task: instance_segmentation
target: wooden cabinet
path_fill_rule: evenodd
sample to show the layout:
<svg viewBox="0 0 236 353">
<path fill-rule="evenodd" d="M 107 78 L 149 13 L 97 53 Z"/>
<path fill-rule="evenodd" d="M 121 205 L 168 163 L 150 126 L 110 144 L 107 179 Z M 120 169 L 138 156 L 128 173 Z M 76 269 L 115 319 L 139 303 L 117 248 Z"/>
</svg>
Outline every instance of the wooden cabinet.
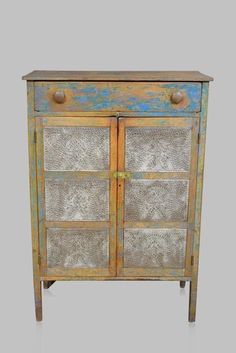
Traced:
<svg viewBox="0 0 236 353">
<path fill-rule="evenodd" d="M 186 280 L 190 282 L 189 322 L 195 320 L 196 307 L 202 187 L 207 111 L 208 83 L 211 78 L 198 72 L 53 72 L 35 71 L 25 76 L 28 88 L 28 113 L 32 235 L 36 319 L 42 321 L 42 300 L 41 285 L 48 289 L 56 280 L 98 279 L 123 280 L 176 280 L 184 287 Z"/>
</svg>

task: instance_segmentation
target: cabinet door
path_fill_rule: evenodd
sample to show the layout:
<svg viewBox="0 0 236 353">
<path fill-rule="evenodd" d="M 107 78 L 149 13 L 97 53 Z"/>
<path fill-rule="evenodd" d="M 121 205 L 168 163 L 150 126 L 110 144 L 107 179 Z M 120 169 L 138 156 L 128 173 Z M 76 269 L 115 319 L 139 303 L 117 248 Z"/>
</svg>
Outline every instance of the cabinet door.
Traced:
<svg viewBox="0 0 236 353">
<path fill-rule="evenodd" d="M 117 168 L 117 121 L 113 118 L 80 118 L 74 117 L 54 118 L 37 118 L 36 124 L 37 140 L 37 169 L 40 249 L 42 271 L 45 276 L 107 276 L 116 274 L 116 180 L 112 176 Z"/>
<path fill-rule="evenodd" d="M 120 119 L 119 124 L 118 159 L 119 176 L 118 183 L 118 275 L 131 276 L 188 276 L 191 272 L 191 258 L 194 218 L 194 208 L 196 181 L 198 118 L 174 118 L 166 117 L 164 118 L 134 118 Z"/>
</svg>

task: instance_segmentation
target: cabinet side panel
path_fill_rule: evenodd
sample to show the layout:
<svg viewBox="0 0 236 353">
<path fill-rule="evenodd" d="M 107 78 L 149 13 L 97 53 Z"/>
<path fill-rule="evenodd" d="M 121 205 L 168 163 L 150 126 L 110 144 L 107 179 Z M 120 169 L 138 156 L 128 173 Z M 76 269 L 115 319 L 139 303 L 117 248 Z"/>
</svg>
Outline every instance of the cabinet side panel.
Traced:
<svg viewBox="0 0 236 353">
<path fill-rule="evenodd" d="M 37 321 L 42 321 L 42 303 L 41 282 L 40 278 L 41 274 L 40 263 L 39 242 L 38 225 L 38 216 L 37 197 L 38 199 L 37 190 L 37 182 L 36 161 L 36 157 L 35 134 L 36 130 L 35 123 L 35 118 L 33 114 L 34 108 L 34 82 L 27 82 L 27 90 L 28 112 L 28 143 L 29 165 L 30 196 L 31 216 L 31 226 L 32 248 L 33 272 L 34 291 L 35 303 L 35 312 Z"/>
<path fill-rule="evenodd" d="M 208 99 L 208 95 L 209 83 L 202 83 L 202 99 L 201 103 L 200 126 L 200 138 L 198 152 L 197 182 L 196 192 L 195 215 L 194 239 L 193 244 L 193 253 L 194 259 L 192 276 L 192 280 L 190 284 L 189 317 L 189 322 L 195 321 L 196 312 L 197 290 L 198 275 L 199 257 L 200 235 L 201 214 L 202 202 L 203 180 L 204 165 L 205 153 L 206 129 L 207 125 L 207 115 Z"/>
</svg>

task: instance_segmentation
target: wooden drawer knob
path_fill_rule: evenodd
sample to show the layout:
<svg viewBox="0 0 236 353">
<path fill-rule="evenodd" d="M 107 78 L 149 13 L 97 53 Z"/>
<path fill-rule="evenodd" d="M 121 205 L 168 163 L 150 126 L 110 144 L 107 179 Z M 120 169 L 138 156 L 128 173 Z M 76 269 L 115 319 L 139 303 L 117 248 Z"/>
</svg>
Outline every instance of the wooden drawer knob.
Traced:
<svg viewBox="0 0 236 353">
<path fill-rule="evenodd" d="M 171 97 L 171 101 L 173 104 L 177 104 L 181 102 L 183 100 L 184 96 L 182 92 L 178 91 L 173 93 L 172 93 Z"/>
<path fill-rule="evenodd" d="M 65 97 L 66 99 L 64 91 L 57 91 L 53 94 L 53 98 L 56 103 L 61 104 L 65 102 Z"/>
</svg>

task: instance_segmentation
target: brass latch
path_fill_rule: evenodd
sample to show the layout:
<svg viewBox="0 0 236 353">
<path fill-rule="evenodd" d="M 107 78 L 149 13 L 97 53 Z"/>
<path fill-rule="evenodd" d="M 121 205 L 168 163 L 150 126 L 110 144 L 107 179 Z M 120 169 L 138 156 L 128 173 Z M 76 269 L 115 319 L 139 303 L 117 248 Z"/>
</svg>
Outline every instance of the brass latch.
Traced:
<svg viewBox="0 0 236 353">
<path fill-rule="evenodd" d="M 118 172 L 114 172 L 113 176 L 114 178 L 129 179 L 131 178 L 131 173 L 129 172 L 122 172 L 116 171 Z"/>
</svg>

